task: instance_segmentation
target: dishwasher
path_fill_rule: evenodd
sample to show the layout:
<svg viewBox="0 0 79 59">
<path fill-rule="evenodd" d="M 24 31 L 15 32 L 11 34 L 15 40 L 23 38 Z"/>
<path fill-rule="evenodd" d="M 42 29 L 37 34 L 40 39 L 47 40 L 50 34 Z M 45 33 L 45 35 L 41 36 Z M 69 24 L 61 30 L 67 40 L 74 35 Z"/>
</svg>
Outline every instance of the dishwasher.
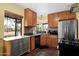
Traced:
<svg viewBox="0 0 79 59">
<path fill-rule="evenodd" d="M 38 36 L 35 36 L 35 49 L 38 48 L 40 48 L 40 35 L 36 35 Z"/>
</svg>

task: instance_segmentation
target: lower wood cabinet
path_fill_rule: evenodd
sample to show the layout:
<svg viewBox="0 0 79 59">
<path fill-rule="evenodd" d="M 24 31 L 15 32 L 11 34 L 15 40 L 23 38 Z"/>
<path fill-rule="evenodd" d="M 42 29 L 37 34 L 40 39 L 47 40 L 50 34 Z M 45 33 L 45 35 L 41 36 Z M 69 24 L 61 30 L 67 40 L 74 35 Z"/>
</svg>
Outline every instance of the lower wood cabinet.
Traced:
<svg viewBox="0 0 79 59">
<path fill-rule="evenodd" d="M 10 41 L 4 41 L 4 51 L 5 55 L 10 56 L 11 55 L 12 56 L 16 56 L 24 54 L 26 52 L 28 52 L 29 42 L 28 44 L 29 38 L 20 38 L 22 39 L 18 39 Z"/>
<path fill-rule="evenodd" d="M 42 35 L 40 40 L 40 44 L 41 46 L 45 46 L 46 44 L 46 35 Z"/>
<path fill-rule="evenodd" d="M 47 40 L 49 48 L 50 47 L 58 48 L 57 47 L 58 43 L 57 36 L 53 35 L 50 35 L 48 40 Z"/>
<path fill-rule="evenodd" d="M 35 49 L 35 37 L 33 35 L 30 39 L 30 49 L 31 51 Z"/>
<path fill-rule="evenodd" d="M 44 35 L 42 36 L 41 37 L 40 42 L 41 46 L 46 46 L 51 47 L 54 48 L 52 47 L 57 48 L 58 43 L 57 36 L 55 35 Z"/>
<path fill-rule="evenodd" d="M 47 39 L 47 45 L 48 47 L 52 47 L 52 41 L 51 37 L 48 36 Z"/>
</svg>

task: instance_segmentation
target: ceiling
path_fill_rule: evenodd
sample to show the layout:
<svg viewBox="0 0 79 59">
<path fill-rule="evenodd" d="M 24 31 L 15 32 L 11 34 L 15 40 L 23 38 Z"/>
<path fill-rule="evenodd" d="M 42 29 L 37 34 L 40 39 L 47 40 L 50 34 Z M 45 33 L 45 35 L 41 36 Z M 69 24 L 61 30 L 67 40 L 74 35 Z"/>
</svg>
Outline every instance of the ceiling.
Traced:
<svg viewBox="0 0 79 59">
<path fill-rule="evenodd" d="M 38 15 L 46 15 L 50 13 L 59 12 L 60 11 L 69 10 L 72 3 L 17 3 L 18 6 L 25 8 L 29 8 L 37 12 Z"/>
</svg>

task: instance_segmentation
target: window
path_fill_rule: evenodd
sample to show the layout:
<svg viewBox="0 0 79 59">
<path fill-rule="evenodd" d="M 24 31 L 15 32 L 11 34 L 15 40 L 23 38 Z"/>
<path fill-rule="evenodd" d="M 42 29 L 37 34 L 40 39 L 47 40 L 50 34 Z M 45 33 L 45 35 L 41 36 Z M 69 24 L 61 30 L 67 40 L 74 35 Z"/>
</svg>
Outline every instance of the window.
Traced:
<svg viewBox="0 0 79 59">
<path fill-rule="evenodd" d="M 38 32 L 41 31 L 41 32 L 44 31 L 46 32 L 48 29 L 48 23 L 41 23 L 43 24 L 38 24 L 36 27 L 36 28 Z"/>
<path fill-rule="evenodd" d="M 22 23 L 21 19 L 17 19 L 9 17 L 5 17 L 4 22 L 4 37 L 19 36 L 20 36 L 22 32 Z"/>
</svg>

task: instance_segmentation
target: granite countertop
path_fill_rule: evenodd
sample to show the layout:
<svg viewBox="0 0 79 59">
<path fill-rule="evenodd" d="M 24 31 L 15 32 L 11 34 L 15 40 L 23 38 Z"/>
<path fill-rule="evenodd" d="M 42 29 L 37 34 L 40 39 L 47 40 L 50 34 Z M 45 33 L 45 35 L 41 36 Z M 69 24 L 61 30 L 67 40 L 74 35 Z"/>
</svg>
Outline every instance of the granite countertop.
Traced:
<svg viewBox="0 0 79 59">
<path fill-rule="evenodd" d="M 29 36 L 15 36 L 13 37 L 8 37 L 3 39 L 3 40 L 8 41 L 19 39 L 24 38 L 31 37 Z"/>
<path fill-rule="evenodd" d="M 32 35 L 28 35 L 20 36 L 9 37 L 2 39 L 5 41 L 9 41 L 18 39 L 25 38 L 33 36 L 44 35 L 40 33 L 37 34 Z"/>
<path fill-rule="evenodd" d="M 45 34 L 39 33 L 31 35 L 24 35 L 27 36 L 31 36 L 29 37 L 34 36 L 43 35 Z"/>
</svg>

